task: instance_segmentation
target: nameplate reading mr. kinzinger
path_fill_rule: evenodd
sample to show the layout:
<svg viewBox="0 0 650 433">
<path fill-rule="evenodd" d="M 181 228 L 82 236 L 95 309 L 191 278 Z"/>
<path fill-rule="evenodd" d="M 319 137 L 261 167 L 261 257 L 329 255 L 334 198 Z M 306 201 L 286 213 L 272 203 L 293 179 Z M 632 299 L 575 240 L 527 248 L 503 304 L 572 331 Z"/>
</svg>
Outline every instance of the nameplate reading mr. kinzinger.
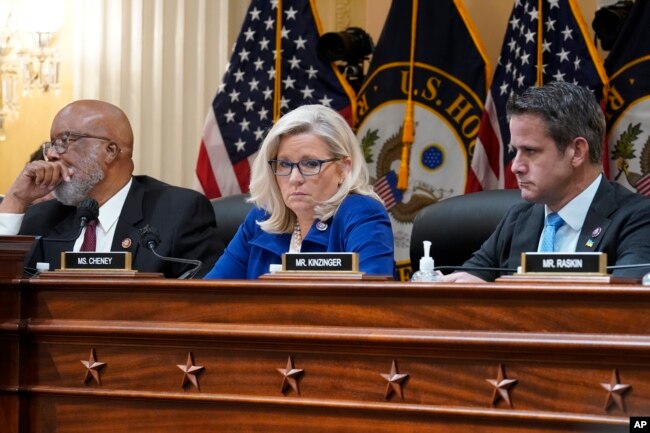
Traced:
<svg viewBox="0 0 650 433">
<path fill-rule="evenodd" d="M 132 257 L 130 252 L 61 252 L 61 269 L 66 270 L 131 270 L 132 264 Z"/>
<path fill-rule="evenodd" d="M 358 254 L 354 253 L 344 253 L 287 253 L 283 255 L 283 271 L 318 272 L 358 272 Z"/>
</svg>

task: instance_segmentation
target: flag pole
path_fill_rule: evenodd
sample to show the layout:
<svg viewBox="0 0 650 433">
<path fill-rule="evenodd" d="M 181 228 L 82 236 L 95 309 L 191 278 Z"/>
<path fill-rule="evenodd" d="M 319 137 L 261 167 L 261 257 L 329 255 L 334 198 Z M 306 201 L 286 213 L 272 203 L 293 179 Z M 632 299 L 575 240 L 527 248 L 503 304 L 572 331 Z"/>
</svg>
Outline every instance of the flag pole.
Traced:
<svg viewBox="0 0 650 433">
<path fill-rule="evenodd" d="M 544 84 L 543 81 L 543 15 L 543 4 L 544 0 L 538 0 L 537 38 L 537 67 L 536 82 L 536 86 L 540 86 Z"/>
<path fill-rule="evenodd" d="M 414 141 L 414 106 L 412 98 L 415 55 L 415 46 L 417 31 L 417 22 L 418 0 L 413 0 L 412 9 L 412 17 L 411 34 L 410 49 L 409 70 L 408 91 L 406 109 L 406 113 L 403 125 L 402 138 L 402 149 L 399 175 L 397 184 L 397 188 L 403 191 L 408 188 L 410 147 Z"/>
<path fill-rule="evenodd" d="M 281 63 L 282 59 L 281 55 L 282 23 L 282 0 L 278 0 L 276 16 L 276 21 L 275 66 L 274 96 L 273 105 L 273 119 L 274 123 L 280 118 L 281 100 L 280 94 L 281 92 Z"/>
</svg>

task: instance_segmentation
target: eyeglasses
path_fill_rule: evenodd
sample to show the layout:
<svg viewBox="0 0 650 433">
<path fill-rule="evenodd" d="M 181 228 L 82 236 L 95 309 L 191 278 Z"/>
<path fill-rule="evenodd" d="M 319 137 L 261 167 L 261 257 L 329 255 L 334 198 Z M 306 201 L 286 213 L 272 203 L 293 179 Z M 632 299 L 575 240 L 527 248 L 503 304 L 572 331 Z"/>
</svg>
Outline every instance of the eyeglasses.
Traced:
<svg viewBox="0 0 650 433">
<path fill-rule="evenodd" d="M 277 176 L 289 176 L 291 173 L 294 167 L 297 167 L 300 173 L 304 176 L 313 176 L 319 174 L 322 168 L 322 164 L 339 160 L 342 158 L 331 158 L 326 160 L 312 159 L 306 159 L 295 163 L 290 161 L 282 160 L 269 160 L 268 162 L 273 172 Z"/>
<path fill-rule="evenodd" d="M 90 135 L 90 134 L 79 133 L 77 132 L 65 131 L 62 136 L 51 141 L 43 143 L 42 147 L 43 155 L 46 161 L 48 160 L 48 154 L 51 149 L 53 149 L 60 155 L 65 153 L 70 144 L 80 139 L 86 138 L 90 138 L 95 139 L 106 141 L 112 141 L 112 139 L 104 137 Z"/>
</svg>

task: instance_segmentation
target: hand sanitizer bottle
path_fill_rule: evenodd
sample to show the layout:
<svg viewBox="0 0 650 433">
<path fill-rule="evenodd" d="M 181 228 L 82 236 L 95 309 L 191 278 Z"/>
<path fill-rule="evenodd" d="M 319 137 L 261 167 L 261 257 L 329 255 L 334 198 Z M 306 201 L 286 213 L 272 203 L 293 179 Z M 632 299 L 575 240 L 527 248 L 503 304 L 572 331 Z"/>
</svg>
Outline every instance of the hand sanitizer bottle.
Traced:
<svg viewBox="0 0 650 433">
<path fill-rule="evenodd" d="M 434 270 L 434 261 L 430 254 L 431 241 L 423 241 L 424 252 L 424 256 L 420 260 L 420 270 L 412 274 L 411 282 L 439 282 L 439 277 Z"/>
</svg>

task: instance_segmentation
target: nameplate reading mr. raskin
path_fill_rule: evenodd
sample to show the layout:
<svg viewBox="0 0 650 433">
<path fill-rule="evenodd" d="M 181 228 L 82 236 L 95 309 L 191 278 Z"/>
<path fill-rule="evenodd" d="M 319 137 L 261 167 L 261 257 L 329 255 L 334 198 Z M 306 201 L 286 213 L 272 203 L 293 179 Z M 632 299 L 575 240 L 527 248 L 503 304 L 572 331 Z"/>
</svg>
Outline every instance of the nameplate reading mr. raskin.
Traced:
<svg viewBox="0 0 650 433">
<path fill-rule="evenodd" d="M 551 274 L 577 274 L 606 275 L 607 256 L 606 253 L 598 252 L 555 253 L 544 253 L 533 252 L 529 253 L 522 253 L 522 273 Z"/>
<path fill-rule="evenodd" d="M 131 252 L 62 252 L 61 269 L 70 270 L 131 270 Z"/>
<path fill-rule="evenodd" d="M 283 271 L 289 271 L 314 272 L 358 272 L 358 254 L 354 253 L 287 253 L 283 255 Z"/>
</svg>

